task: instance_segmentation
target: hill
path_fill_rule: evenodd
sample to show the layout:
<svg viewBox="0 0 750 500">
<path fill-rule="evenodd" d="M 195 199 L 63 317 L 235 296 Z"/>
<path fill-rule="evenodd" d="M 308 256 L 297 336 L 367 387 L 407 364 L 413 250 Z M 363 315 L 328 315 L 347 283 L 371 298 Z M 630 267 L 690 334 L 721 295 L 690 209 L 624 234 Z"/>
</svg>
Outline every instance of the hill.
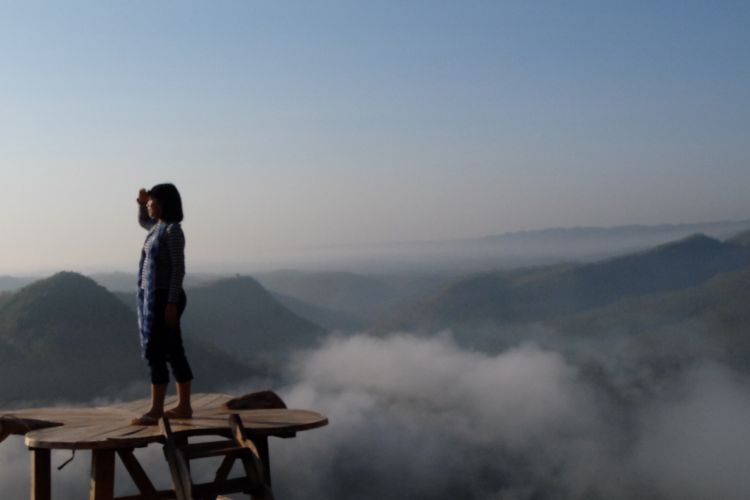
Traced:
<svg viewBox="0 0 750 500">
<path fill-rule="evenodd" d="M 272 296 L 259 282 L 249 277 L 235 277 L 221 280 L 188 290 L 188 306 L 184 318 L 184 331 L 189 338 L 206 338 L 219 347 L 240 357 L 249 362 L 264 360 L 276 363 L 292 349 L 312 346 L 326 332 L 323 328 L 293 313 Z"/>
<path fill-rule="evenodd" d="M 349 314 L 324 307 L 310 304 L 296 298 L 280 293 L 272 293 L 273 297 L 293 313 L 318 325 L 329 331 L 336 331 L 351 332 L 365 329 L 366 323 Z"/>
<path fill-rule="evenodd" d="M 297 299 L 309 304 L 353 316 L 361 321 L 369 321 L 376 317 L 400 298 L 401 293 L 376 278 L 349 272 L 307 272 L 291 270 L 283 270 L 258 274 L 254 277 L 265 287 L 274 292 Z"/>
<path fill-rule="evenodd" d="M 312 345 L 321 335 L 330 330 L 340 330 L 351 331 L 357 328 L 358 322 L 342 313 L 315 306 L 281 294 L 272 294 L 251 277 L 237 277 L 217 280 L 205 285 L 186 290 L 188 304 L 183 320 L 183 330 L 187 340 L 204 338 L 237 356 L 242 356 L 245 361 L 266 372 L 271 373 L 276 371 L 276 367 L 283 357 L 282 352 Z M 133 292 L 115 292 L 115 296 L 129 309 L 135 312 L 135 296 Z"/>
<path fill-rule="evenodd" d="M 64 399 L 83 400 L 98 396 L 114 396 L 133 382 L 147 384 L 147 366 L 140 356 L 135 314 L 116 297 L 92 280 L 76 273 L 62 272 L 49 278 L 32 283 L 7 298 L 0 307 L 0 351 L 4 360 L 0 366 L 0 397 L 3 401 Z M 252 375 L 249 368 L 204 342 L 191 342 L 186 345 L 196 376 L 196 385 L 200 390 L 217 389 Z"/>
<path fill-rule="evenodd" d="M 741 246 L 750 247 L 750 231 L 747 231 L 740 233 L 727 240 L 730 243 L 736 244 Z"/>
<path fill-rule="evenodd" d="M 600 308 L 575 314 L 552 322 L 550 326 L 567 337 L 582 337 L 614 340 L 618 337 L 625 337 L 631 340 L 631 345 L 639 345 L 642 351 L 641 356 L 681 359 L 712 357 L 720 359 L 746 371 L 750 365 L 750 306 L 750 267 L 719 274 L 702 284 L 682 290 L 628 299 Z"/>
<path fill-rule="evenodd" d="M 600 307 L 625 298 L 681 289 L 697 285 L 720 273 L 735 270 L 750 265 L 750 248 L 731 242 L 722 242 L 703 235 L 695 235 L 645 251 L 588 264 L 554 266 L 507 272 L 481 273 L 458 279 L 422 298 L 393 311 L 378 323 L 376 331 L 383 332 L 408 329 L 433 331 L 448 328 L 456 330 L 539 321 Z"/>
</svg>

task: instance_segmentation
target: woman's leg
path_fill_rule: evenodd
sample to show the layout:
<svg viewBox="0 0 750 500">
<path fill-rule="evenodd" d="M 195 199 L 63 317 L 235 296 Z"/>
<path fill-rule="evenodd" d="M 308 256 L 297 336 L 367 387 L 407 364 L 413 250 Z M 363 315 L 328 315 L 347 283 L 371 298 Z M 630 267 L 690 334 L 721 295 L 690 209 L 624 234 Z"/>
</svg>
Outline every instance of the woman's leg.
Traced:
<svg viewBox="0 0 750 500">
<path fill-rule="evenodd" d="M 189 418 L 192 416 L 191 395 L 191 383 L 193 375 L 185 354 L 181 334 L 181 329 L 179 325 L 169 332 L 168 353 L 169 363 L 176 380 L 178 402 L 176 406 L 165 413 L 171 418 Z M 186 298 L 184 292 L 180 296 L 179 311 L 179 316 L 181 317 L 186 305 Z"/>
<path fill-rule="evenodd" d="M 151 384 L 151 407 L 146 413 L 139 417 L 133 419 L 131 423 L 135 425 L 156 425 L 164 413 L 164 404 L 167 387 L 167 383 L 161 384 Z"/>
<path fill-rule="evenodd" d="M 146 348 L 145 356 L 149 365 L 151 382 L 151 407 L 145 414 L 132 420 L 133 425 L 156 425 L 164 413 L 164 404 L 169 377 L 169 373 L 167 365 L 168 347 L 164 320 L 160 317 L 164 308 L 165 300 L 157 294 L 155 306 L 156 316 L 149 341 Z"/>
<path fill-rule="evenodd" d="M 167 383 L 161 384 L 151 384 L 151 407 L 147 414 L 158 418 L 164 413 L 164 404 L 167 387 Z"/>
<path fill-rule="evenodd" d="M 191 394 L 191 381 L 176 382 L 178 400 L 178 404 L 173 408 L 166 411 L 166 415 L 171 418 L 188 418 L 192 417 Z"/>
</svg>

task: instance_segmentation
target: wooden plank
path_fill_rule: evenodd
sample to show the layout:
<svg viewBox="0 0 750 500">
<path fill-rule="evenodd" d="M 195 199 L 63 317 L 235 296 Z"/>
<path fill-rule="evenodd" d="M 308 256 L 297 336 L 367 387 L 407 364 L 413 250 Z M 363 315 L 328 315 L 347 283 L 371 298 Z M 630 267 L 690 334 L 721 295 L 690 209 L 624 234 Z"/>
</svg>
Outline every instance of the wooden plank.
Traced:
<svg viewBox="0 0 750 500">
<path fill-rule="evenodd" d="M 203 394 L 196 394 L 191 396 L 191 405 L 194 410 L 201 409 L 207 407 L 213 399 L 215 399 L 216 394 L 201 393 Z"/>
<path fill-rule="evenodd" d="M 224 394 L 210 394 L 211 398 L 207 399 L 202 408 L 221 408 L 223 404 L 231 399 L 231 396 Z"/>
<path fill-rule="evenodd" d="M 91 436 L 87 441 L 107 443 L 114 439 L 120 439 L 124 436 L 131 435 L 135 427 L 129 423 L 125 423 L 119 422 L 118 425 L 109 427 L 105 431 Z M 157 426 L 148 426 L 153 428 L 153 434 L 156 435 L 156 430 Z"/>
<path fill-rule="evenodd" d="M 123 429 L 130 427 L 121 423 L 105 422 L 88 425 L 65 426 L 30 432 L 26 437 L 26 445 L 32 447 L 41 447 L 57 449 L 98 449 L 110 447 L 106 436 L 115 435 Z"/>
<path fill-rule="evenodd" d="M 114 496 L 115 466 L 115 454 L 114 450 L 92 450 L 92 463 L 89 500 L 113 500 Z"/>
<path fill-rule="evenodd" d="M 28 447 L 33 448 L 52 448 L 69 449 L 69 444 L 74 443 L 78 436 L 90 433 L 91 425 L 75 425 L 71 424 L 60 427 L 38 430 L 27 433 L 25 437 L 25 442 Z"/>
<path fill-rule="evenodd" d="M 31 449 L 31 500 L 51 500 L 51 451 L 48 449 Z"/>
<path fill-rule="evenodd" d="M 324 426 L 328 424 L 328 419 L 324 415 L 310 410 L 288 409 L 274 409 L 272 410 L 237 410 L 236 413 L 239 414 L 248 433 L 253 434 L 258 434 L 273 435 L 277 433 L 282 434 L 316 428 Z"/>
<path fill-rule="evenodd" d="M 117 438 L 130 435 L 139 430 L 139 428 L 121 420 L 99 422 L 93 421 L 88 425 L 66 426 L 48 430 L 49 432 L 38 431 L 27 435 L 27 441 L 42 441 L 54 447 L 62 447 L 66 445 L 75 446 L 82 449 L 104 448 L 109 447 L 111 438 Z M 150 425 L 148 431 L 151 435 L 158 436 L 158 428 Z"/>
<path fill-rule="evenodd" d="M 10 434 L 23 435 L 33 430 L 59 426 L 64 424 L 61 422 L 54 422 L 47 420 L 43 420 L 28 418 L 22 418 L 15 416 L 4 415 L 0 417 L 0 443 Z"/>
</svg>

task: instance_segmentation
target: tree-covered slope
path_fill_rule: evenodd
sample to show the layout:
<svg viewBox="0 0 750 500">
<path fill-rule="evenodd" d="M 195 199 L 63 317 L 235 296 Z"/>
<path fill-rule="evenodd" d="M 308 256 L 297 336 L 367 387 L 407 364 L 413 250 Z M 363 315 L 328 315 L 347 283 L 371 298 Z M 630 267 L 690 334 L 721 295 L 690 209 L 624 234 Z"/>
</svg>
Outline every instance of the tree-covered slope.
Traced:
<svg viewBox="0 0 750 500">
<path fill-rule="evenodd" d="M 221 280 L 208 285 L 192 288 L 188 292 L 188 307 L 184 317 L 185 333 L 191 338 L 202 338 L 244 359 L 253 360 L 260 358 L 275 360 L 294 349 L 308 347 L 314 344 L 325 332 L 323 328 L 293 313 L 272 296 L 260 283 L 249 277 L 238 277 Z"/>
<path fill-rule="evenodd" d="M 403 305 L 381 320 L 375 331 L 412 330 L 473 329 L 479 326 L 503 325 L 545 320 L 603 306 L 626 298 L 682 289 L 697 285 L 720 273 L 735 270 L 750 265 L 750 248 L 731 242 L 723 242 L 701 235 L 694 236 L 646 251 L 584 265 L 562 265 L 536 269 L 482 273 L 459 279 L 416 301 Z"/>
<path fill-rule="evenodd" d="M 78 400 L 96 396 L 117 397 L 118 391 L 134 382 L 148 382 L 146 363 L 141 359 L 135 313 L 115 296 L 92 280 L 75 273 L 63 272 L 29 285 L 8 297 L 0 307 L 0 401 L 65 399 Z M 238 378 L 248 378 L 253 375 L 249 368 L 207 342 L 186 342 L 186 348 L 196 375 L 196 387 L 202 390 L 215 389 L 236 383 Z"/>
</svg>

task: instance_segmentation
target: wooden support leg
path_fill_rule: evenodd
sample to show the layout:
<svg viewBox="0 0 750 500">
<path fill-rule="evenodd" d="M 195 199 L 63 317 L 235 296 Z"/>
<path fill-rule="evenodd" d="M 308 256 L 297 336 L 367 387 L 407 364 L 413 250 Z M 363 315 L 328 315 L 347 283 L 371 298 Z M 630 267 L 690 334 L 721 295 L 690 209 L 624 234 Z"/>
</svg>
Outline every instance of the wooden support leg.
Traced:
<svg viewBox="0 0 750 500">
<path fill-rule="evenodd" d="M 112 500 L 114 496 L 115 462 L 115 450 L 92 450 L 92 464 L 90 486 L 90 500 Z"/>
<path fill-rule="evenodd" d="M 31 448 L 31 500 L 51 500 L 51 453 L 49 449 L 37 449 Z"/>
<path fill-rule="evenodd" d="M 176 446 L 180 447 L 184 447 L 188 445 L 188 438 L 185 436 L 181 436 L 179 435 L 174 437 L 174 441 Z M 189 460 L 185 460 L 185 465 L 187 469 L 188 472 L 190 472 L 190 462 Z"/>
<path fill-rule="evenodd" d="M 271 479 L 270 460 L 268 440 L 268 436 L 262 435 L 260 436 L 255 436 L 251 437 L 252 442 L 254 443 L 258 452 L 260 460 L 263 465 L 264 480 L 267 486 L 271 487 Z"/>
<path fill-rule="evenodd" d="M 153 500 L 158 498 L 158 494 L 157 491 L 140 464 L 135 457 L 132 449 L 118 449 L 117 453 L 143 497 L 145 500 Z"/>
<path fill-rule="evenodd" d="M 214 482 L 222 482 L 227 480 L 235 461 L 235 457 L 231 456 L 225 456 L 222 462 L 215 475 Z"/>
</svg>

